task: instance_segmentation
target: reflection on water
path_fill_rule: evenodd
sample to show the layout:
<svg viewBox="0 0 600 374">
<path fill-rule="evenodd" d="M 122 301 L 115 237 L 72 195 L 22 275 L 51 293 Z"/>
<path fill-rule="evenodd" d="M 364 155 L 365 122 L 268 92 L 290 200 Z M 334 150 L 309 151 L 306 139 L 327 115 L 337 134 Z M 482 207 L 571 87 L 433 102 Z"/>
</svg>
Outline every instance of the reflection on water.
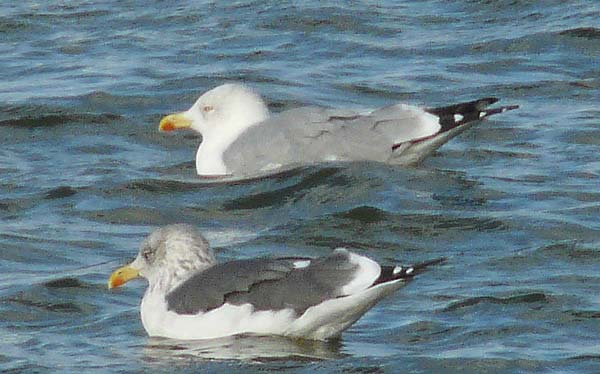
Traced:
<svg viewBox="0 0 600 374">
<path fill-rule="evenodd" d="M 342 345 L 340 340 L 322 341 L 317 341 L 271 336 L 238 335 L 224 338 L 205 340 L 186 341 L 169 339 L 151 338 L 148 343 L 143 349 L 144 355 L 150 360 L 186 360 L 193 358 L 208 360 L 238 360 L 263 362 L 281 360 L 293 360 L 306 361 L 338 359 L 347 356 L 340 352 Z"/>
</svg>

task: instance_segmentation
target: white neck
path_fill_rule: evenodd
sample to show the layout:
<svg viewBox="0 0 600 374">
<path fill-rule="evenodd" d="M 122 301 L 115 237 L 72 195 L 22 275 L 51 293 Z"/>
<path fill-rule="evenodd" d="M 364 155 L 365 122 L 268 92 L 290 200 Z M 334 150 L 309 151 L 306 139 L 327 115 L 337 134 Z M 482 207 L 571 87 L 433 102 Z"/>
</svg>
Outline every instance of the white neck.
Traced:
<svg viewBox="0 0 600 374">
<path fill-rule="evenodd" d="M 197 174 L 206 176 L 217 175 L 224 175 L 228 174 L 227 168 L 224 162 L 223 157 L 224 153 L 227 149 L 245 129 L 240 130 L 242 131 L 223 131 L 218 134 L 211 133 L 203 134 L 203 139 L 198 149 L 196 156 L 196 166 Z"/>
<path fill-rule="evenodd" d="M 231 143 L 227 144 L 220 144 L 203 137 L 203 140 L 198 149 L 196 156 L 196 170 L 198 175 L 211 176 L 227 175 L 227 169 L 223 159 L 223 154 L 226 149 Z"/>
<path fill-rule="evenodd" d="M 151 278 L 148 278 L 148 287 L 146 291 L 146 295 L 153 294 L 157 294 L 161 295 L 167 293 L 175 287 L 180 284 L 182 280 L 177 278 L 174 274 L 170 274 L 167 270 L 163 271 L 160 271 L 159 274 Z"/>
<path fill-rule="evenodd" d="M 260 122 L 258 121 L 249 124 L 248 126 L 235 128 L 224 126 L 219 133 L 206 131 L 203 135 L 203 139 L 198 149 L 196 156 L 196 169 L 198 175 L 209 176 L 220 176 L 230 174 L 224 162 L 223 157 L 224 153 L 235 140 L 247 129 Z"/>
</svg>

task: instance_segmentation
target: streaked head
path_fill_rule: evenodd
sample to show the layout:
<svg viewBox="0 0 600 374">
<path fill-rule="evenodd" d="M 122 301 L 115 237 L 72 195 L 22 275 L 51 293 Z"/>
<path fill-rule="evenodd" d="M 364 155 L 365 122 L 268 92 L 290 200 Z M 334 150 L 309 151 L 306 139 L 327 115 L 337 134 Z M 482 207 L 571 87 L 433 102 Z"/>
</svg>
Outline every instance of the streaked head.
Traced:
<svg viewBox="0 0 600 374">
<path fill-rule="evenodd" d="M 119 287 L 127 282 L 140 276 L 148 279 L 151 286 L 162 282 L 161 287 L 170 288 L 186 279 L 194 272 L 214 265 L 216 261 L 214 254 L 205 238 L 201 235 L 199 231 L 190 225 L 182 224 L 174 224 L 157 229 L 150 234 L 142 243 L 138 254 L 135 260 L 129 264 L 116 270 L 111 276 L 108 283 L 109 288 Z"/>
</svg>

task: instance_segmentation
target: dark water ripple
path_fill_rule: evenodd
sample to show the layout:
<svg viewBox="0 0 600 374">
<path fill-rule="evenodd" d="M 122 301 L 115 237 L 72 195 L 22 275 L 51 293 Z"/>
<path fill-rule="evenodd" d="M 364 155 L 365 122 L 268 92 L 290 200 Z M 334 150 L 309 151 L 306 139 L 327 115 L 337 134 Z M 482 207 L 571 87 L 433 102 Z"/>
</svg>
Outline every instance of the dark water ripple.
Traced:
<svg viewBox="0 0 600 374">
<path fill-rule="evenodd" d="M 305 2 L 298 4 L 275 2 L 195 3 L 9 2 L 0 4 L 0 333 L 0 370 L 10 372 L 255 371 L 334 372 L 535 372 L 598 373 L 600 271 L 599 114 L 600 9 L 594 1 L 546 2 L 477 0 L 453 3 L 430 0 L 418 2 L 340 3 Z M 382 261 L 408 263 L 445 256 L 449 262 L 421 276 L 366 315 L 338 341 L 319 343 L 268 337 L 233 337 L 201 343 L 147 338 L 139 321 L 138 308 L 143 282 L 112 292 L 106 289 L 107 276 L 116 267 L 133 257 L 142 238 L 155 226 L 184 221 L 202 228 L 222 258 L 274 255 L 320 255 L 344 245 Z M 193 134 L 161 134 L 156 131 L 161 115 L 189 107 L 199 93 L 226 81 L 246 82 L 263 92 L 273 112 L 308 104 L 372 108 L 400 100 L 430 106 L 493 95 L 522 108 L 483 123 L 455 139 L 418 167 L 406 169 L 371 163 L 301 167 L 269 177 L 227 181 L 201 180 L 194 175 L 193 155 L 201 138 Z"/>
</svg>

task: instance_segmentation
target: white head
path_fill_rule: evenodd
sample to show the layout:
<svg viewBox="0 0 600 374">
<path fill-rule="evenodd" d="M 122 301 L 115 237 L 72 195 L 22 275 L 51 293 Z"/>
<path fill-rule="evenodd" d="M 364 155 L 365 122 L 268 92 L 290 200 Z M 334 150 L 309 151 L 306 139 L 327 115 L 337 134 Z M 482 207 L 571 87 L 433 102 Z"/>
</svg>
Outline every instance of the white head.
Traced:
<svg viewBox="0 0 600 374">
<path fill-rule="evenodd" d="M 184 112 L 167 116 L 161 120 L 159 130 L 164 131 L 170 131 L 182 128 L 190 128 L 202 134 L 203 138 L 209 138 L 215 135 L 222 137 L 230 133 L 239 134 L 247 128 L 268 118 L 269 112 L 267 107 L 261 97 L 250 88 L 240 84 L 223 84 L 201 95 L 191 108 Z"/>
<path fill-rule="evenodd" d="M 194 104 L 190 109 L 184 112 L 168 115 L 160 121 L 159 131 L 171 131 L 184 128 L 190 128 L 200 133 L 203 139 L 196 156 L 196 167 L 199 175 L 217 175 L 228 174 L 222 159 L 223 152 L 236 140 L 238 136 L 248 128 L 267 119 L 269 115 L 268 109 L 261 97 L 251 89 L 241 84 L 224 84 L 204 93 Z"/>
<path fill-rule="evenodd" d="M 139 276 L 148 279 L 150 289 L 157 287 L 164 290 L 169 290 L 176 286 L 196 272 L 214 265 L 216 261 L 214 254 L 205 238 L 194 227 L 184 224 L 174 224 L 157 229 L 150 234 L 142 243 L 138 254 L 135 260 L 129 264 L 115 271 L 111 276 L 109 282 L 109 288 L 117 287 Z"/>
</svg>

